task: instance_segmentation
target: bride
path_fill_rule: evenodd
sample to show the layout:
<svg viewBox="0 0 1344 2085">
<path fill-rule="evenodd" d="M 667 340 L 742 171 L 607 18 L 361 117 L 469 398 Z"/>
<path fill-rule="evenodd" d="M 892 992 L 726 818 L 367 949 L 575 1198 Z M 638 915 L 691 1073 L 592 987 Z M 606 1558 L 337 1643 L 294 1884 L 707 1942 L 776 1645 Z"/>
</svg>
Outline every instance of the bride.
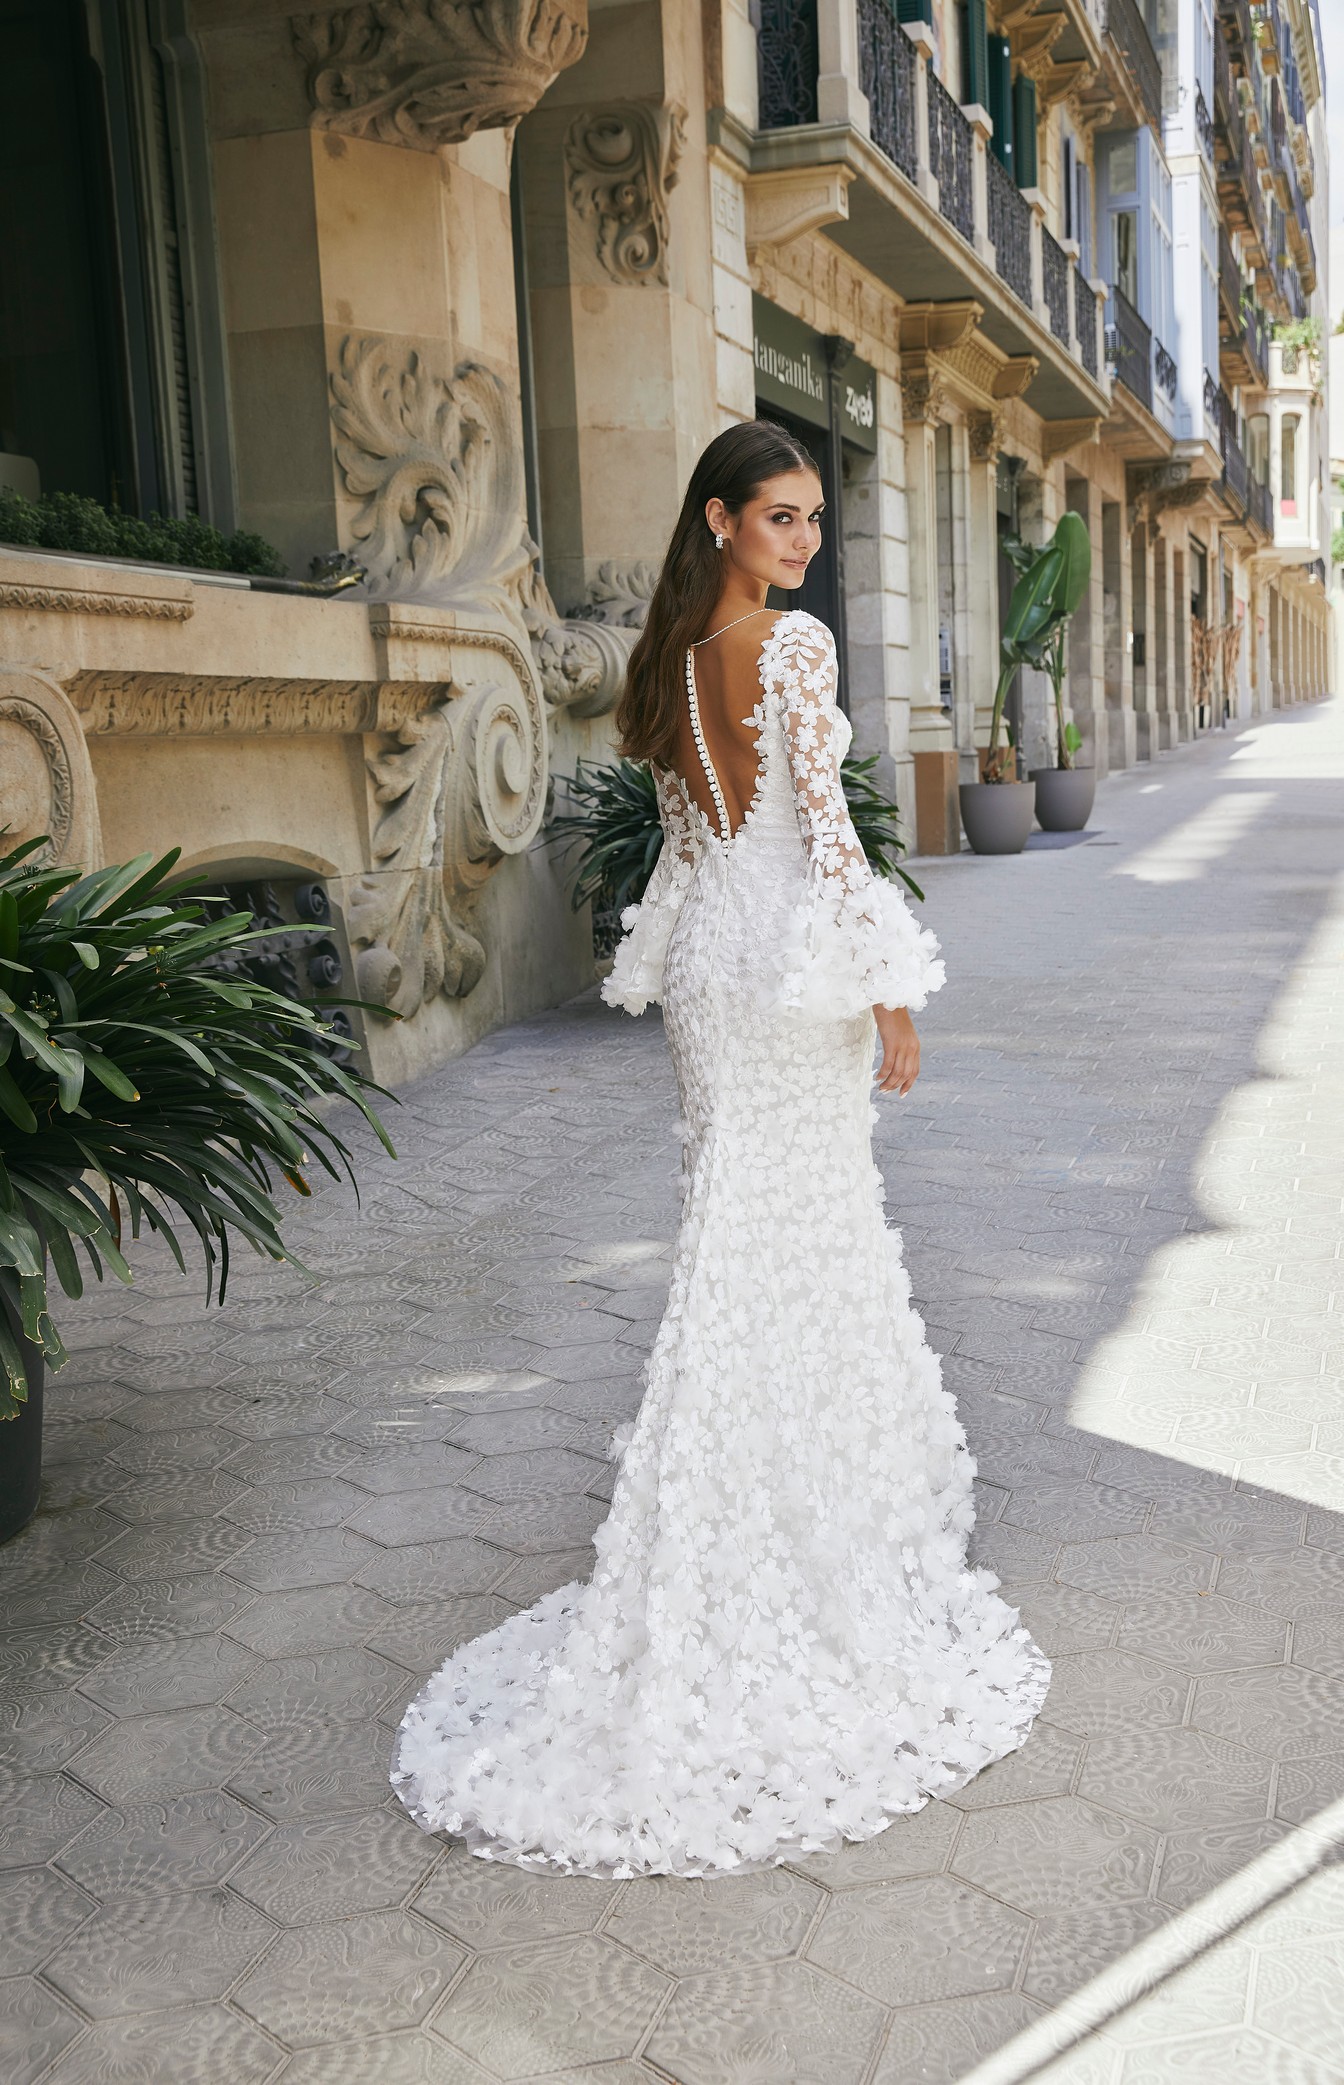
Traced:
<svg viewBox="0 0 1344 2085">
<path fill-rule="evenodd" d="M 797 589 L 821 540 L 821 484 L 813 462 L 783 429 L 761 422 L 735 426 L 710 443 L 692 476 L 617 716 L 625 753 L 651 761 L 665 839 L 643 902 L 631 910 L 603 997 L 635 1014 L 660 998 L 684 1114 L 684 1201 L 666 1312 L 649 1359 L 641 1412 L 612 1447 L 621 1464 L 591 1583 L 567 1585 L 455 1653 L 405 1713 L 392 1783 L 421 1827 L 460 1835 L 483 1857 L 584 1875 L 718 1874 L 871 1837 L 1023 1743 L 1047 1690 L 1050 1668 L 986 1574 L 966 1565 L 974 1463 L 916 1313 L 870 1150 L 874 1038 L 879 1092 L 908 1094 L 919 1069 L 911 1015 L 944 980 L 934 941 L 866 862 L 847 813 L 839 767 L 849 742 L 831 633 L 809 614 L 766 609 L 768 588 Z"/>
</svg>

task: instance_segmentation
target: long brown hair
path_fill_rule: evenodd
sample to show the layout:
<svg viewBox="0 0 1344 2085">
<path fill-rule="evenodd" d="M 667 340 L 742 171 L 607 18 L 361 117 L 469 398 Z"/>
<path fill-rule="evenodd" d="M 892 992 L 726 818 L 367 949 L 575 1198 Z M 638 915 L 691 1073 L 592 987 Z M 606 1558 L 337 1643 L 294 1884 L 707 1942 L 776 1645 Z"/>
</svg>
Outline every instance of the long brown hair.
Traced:
<svg viewBox="0 0 1344 2085">
<path fill-rule="evenodd" d="M 686 649 L 704 633 L 723 588 L 723 567 L 705 516 L 706 503 L 715 496 L 735 516 L 770 478 L 802 468 L 818 469 L 812 457 L 791 434 L 773 422 L 757 420 L 734 425 L 716 437 L 703 452 L 691 476 L 642 632 L 631 654 L 626 682 L 615 716 L 622 754 L 670 768 L 675 754 Z"/>
</svg>

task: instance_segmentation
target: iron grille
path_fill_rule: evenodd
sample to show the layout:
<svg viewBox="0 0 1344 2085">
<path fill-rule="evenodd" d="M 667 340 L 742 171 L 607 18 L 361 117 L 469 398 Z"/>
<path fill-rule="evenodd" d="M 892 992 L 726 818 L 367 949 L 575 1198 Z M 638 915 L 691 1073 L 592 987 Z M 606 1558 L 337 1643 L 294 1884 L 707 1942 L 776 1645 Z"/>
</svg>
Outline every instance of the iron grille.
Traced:
<svg viewBox="0 0 1344 2085">
<path fill-rule="evenodd" d="M 974 232 L 973 181 L 973 135 L 962 111 L 941 81 L 930 71 L 928 78 L 930 169 L 938 184 L 941 215 L 970 242 Z"/>
<path fill-rule="evenodd" d="M 889 0 L 858 0 L 858 27 L 861 86 L 869 102 L 872 141 L 913 182 L 917 174 L 917 146 L 915 122 L 915 67 L 917 62 L 913 45 L 896 18 Z"/>
<path fill-rule="evenodd" d="M 1075 316 L 1075 327 L 1079 340 L 1081 360 L 1084 368 L 1095 380 L 1098 376 L 1097 329 L 1097 312 L 1095 295 L 1080 270 L 1075 265 L 1073 272 Z"/>
<path fill-rule="evenodd" d="M 991 152 L 986 158 L 989 239 L 995 248 L 998 273 L 1019 298 L 1029 306 L 1031 302 L 1030 208 L 998 159 Z"/>
<path fill-rule="evenodd" d="M 1067 344 L 1069 337 L 1068 275 L 1070 263 L 1062 248 L 1050 233 L 1042 227 L 1043 292 L 1048 311 L 1051 330 L 1055 338 Z"/>
<path fill-rule="evenodd" d="M 760 14 L 757 36 L 760 129 L 772 129 L 816 122 L 817 113 L 818 42 L 816 0 L 759 0 Z"/>
<path fill-rule="evenodd" d="M 1144 407 L 1152 411 L 1152 368 L 1153 358 L 1151 329 L 1122 291 L 1114 285 L 1111 292 L 1112 323 L 1108 335 L 1108 355 L 1115 365 L 1117 378 Z"/>
</svg>

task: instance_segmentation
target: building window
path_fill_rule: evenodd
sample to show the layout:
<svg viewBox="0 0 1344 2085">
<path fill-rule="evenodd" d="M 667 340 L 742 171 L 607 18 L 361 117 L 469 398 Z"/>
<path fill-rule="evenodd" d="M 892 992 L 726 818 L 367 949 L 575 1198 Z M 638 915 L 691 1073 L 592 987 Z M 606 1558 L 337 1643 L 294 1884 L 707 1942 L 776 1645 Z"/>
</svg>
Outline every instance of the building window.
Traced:
<svg viewBox="0 0 1344 2085">
<path fill-rule="evenodd" d="M 1298 510 L 1297 505 L 1299 434 L 1300 416 L 1296 413 L 1288 413 L 1282 418 L 1280 442 L 1280 511 L 1284 517 L 1295 518 Z"/>
<path fill-rule="evenodd" d="M 1137 213 L 1133 210 L 1119 210 L 1114 213 L 1112 221 L 1114 243 L 1115 285 L 1136 309 L 1139 303 Z"/>
<path fill-rule="evenodd" d="M 210 222 L 203 94 L 180 0 L 10 0 L 5 8 L 5 65 L 0 77 L 0 449 L 16 461 L 9 475 L 32 491 L 82 493 L 131 513 L 198 514 L 227 529 L 235 524 L 224 397 L 223 339 L 212 241 L 193 230 Z"/>
</svg>

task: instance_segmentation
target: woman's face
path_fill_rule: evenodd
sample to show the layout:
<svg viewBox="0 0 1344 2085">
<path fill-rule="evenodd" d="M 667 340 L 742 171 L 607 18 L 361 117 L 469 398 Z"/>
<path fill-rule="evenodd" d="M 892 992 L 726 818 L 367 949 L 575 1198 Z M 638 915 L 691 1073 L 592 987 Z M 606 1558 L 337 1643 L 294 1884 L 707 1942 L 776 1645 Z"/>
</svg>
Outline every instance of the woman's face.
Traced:
<svg viewBox="0 0 1344 2085">
<path fill-rule="evenodd" d="M 736 515 L 729 514 L 719 499 L 708 501 L 706 513 L 710 529 L 725 536 L 724 556 L 750 578 L 788 591 L 801 587 L 808 565 L 821 544 L 822 483 L 813 469 L 802 467 L 768 479 Z"/>
</svg>

